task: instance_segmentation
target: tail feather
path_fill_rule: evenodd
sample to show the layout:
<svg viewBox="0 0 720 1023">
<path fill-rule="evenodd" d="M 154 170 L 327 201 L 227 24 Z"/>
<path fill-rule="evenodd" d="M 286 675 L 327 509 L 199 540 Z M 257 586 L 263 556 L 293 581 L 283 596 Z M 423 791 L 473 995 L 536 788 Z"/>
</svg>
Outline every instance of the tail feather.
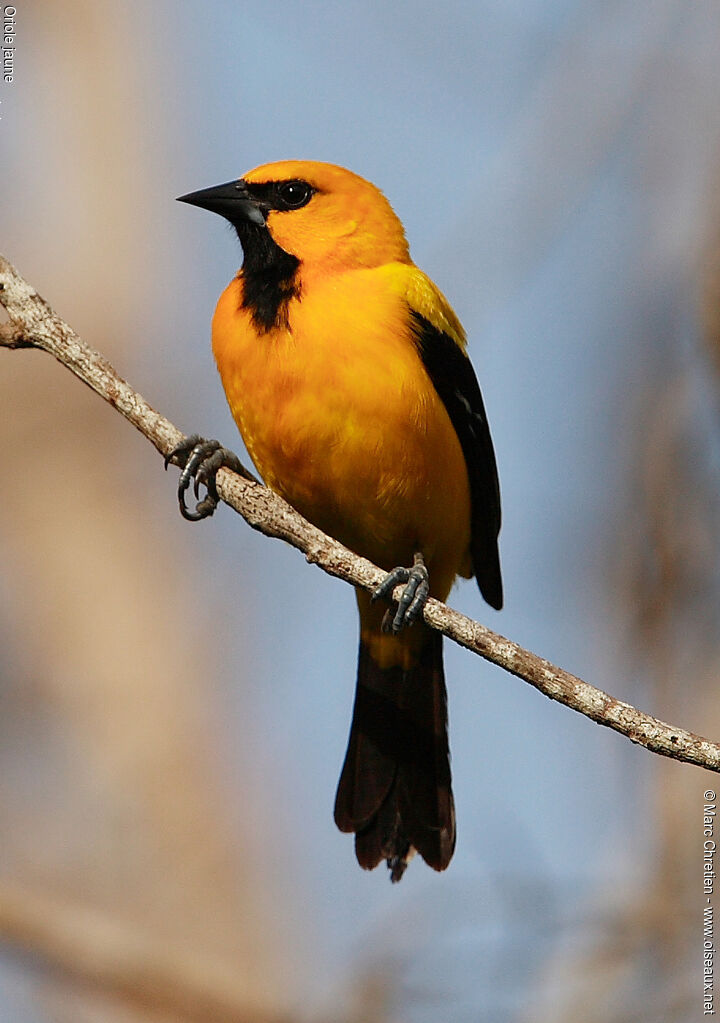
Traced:
<svg viewBox="0 0 720 1023">
<path fill-rule="evenodd" d="M 455 819 L 451 783 L 447 729 L 447 704 L 442 658 L 442 636 L 419 623 L 412 628 L 415 634 L 413 645 L 419 652 L 410 666 L 399 663 L 384 668 L 375 661 L 364 639 L 360 641 L 356 695 L 348 748 L 336 796 L 335 819 L 340 831 L 356 833 L 356 854 L 359 864 L 369 870 L 386 858 L 393 880 L 399 880 L 412 853 L 416 849 L 430 866 L 439 871 L 447 868 L 455 846 Z M 424 632 L 421 644 L 416 630 Z M 402 637 L 388 637 L 399 644 Z"/>
</svg>

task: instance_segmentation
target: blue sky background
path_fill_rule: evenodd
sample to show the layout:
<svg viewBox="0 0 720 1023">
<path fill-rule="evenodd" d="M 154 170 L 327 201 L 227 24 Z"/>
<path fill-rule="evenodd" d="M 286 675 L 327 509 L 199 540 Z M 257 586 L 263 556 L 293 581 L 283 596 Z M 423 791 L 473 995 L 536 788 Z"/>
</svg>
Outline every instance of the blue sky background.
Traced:
<svg viewBox="0 0 720 1023">
<path fill-rule="evenodd" d="M 413 256 L 446 293 L 464 323 L 488 410 L 500 469 L 504 517 L 501 545 L 507 606 L 499 616 L 484 605 L 473 584 L 459 584 L 452 605 L 623 699 L 666 718 L 672 709 L 656 704 L 652 682 L 628 653 L 621 575 L 633 489 L 628 474 L 644 432 L 644 399 L 649 385 L 698 359 L 697 281 L 710 231 L 718 169 L 720 12 L 715 2 L 517 2 L 240 4 L 212 0 L 204 5 L 155 3 L 138 10 L 96 4 L 82 28 L 104 56 L 116 41 L 116 98 L 80 167 L 72 145 L 89 113 L 63 98 L 71 78 L 92 96 L 93 66 L 52 42 L 68 5 L 19 9 L 18 80 L 1 93 L 5 208 L 2 249 L 70 321 L 82 304 L 62 266 L 70 222 L 101 265 L 103 299 L 114 318 L 106 337 L 87 334 L 154 405 L 187 432 L 200 431 L 242 450 L 211 359 L 209 325 L 215 301 L 242 258 L 235 237 L 219 220 L 173 202 L 176 195 L 233 178 L 261 162 L 293 157 L 337 161 L 381 186 L 405 224 Z M 459 842 L 450 871 L 439 877 L 415 862 L 399 887 L 356 868 L 351 841 L 332 826 L 332 803 L 349 727 L 357 646 L 355 600 L 347 587 L 306 566 L 298 553 L 253 533 L 226 508 L 197 528 L 179 521 L 173 486 L 150 449 L 134 443 L 118 455 L 122 479 L 147 488 L 163 514 L 153 542 L 175 544 L 185 558 L 188 615 L 200 607 L 217 671 L 208 693 L 229 820 L 243 830 L 245 792 L 255 789 L 267 809 L 250 825 L 284 909 L 274 924 L 297 952 L 282 982 L 286 1004 L 320 1011 L 341 1003 L 362 972 L 398 966 L 393 1019 L 471 1021 L 518 1019 L 547 957 L 584 906 L 612 900 L 654 869 L 654 823 L 646 802 L 660 770 L 652 756 L 543 698 L 517 680 L 448 643 L 445 649 Z M 105 202 L 145 268 L 140 283 L 105 224 L 82 209 L 86 191 Z M 691 708 L 681 725 L 703 731 Z"/>
</svg>

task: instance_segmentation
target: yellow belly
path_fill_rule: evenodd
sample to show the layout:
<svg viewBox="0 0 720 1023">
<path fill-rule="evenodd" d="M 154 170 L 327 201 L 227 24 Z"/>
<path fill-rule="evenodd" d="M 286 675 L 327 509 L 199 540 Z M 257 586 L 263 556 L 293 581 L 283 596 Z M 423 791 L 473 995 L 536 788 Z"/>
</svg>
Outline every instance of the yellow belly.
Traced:
<svg viewBox="0 0 720 1023">
<path fill-rule="evenodd" d="M 288 328 L 258 335 L 247 312 L 240 308 L 241 284 L 236 278 L 221 296 L 213 322 L 213 348 L 230 407 L 252 459 L 268 485 L 288 500 L 301 514 L 352 549 L 385 568 L 410 563 L 416 549 L 426 556 L 433 595 L 445 597 L 456 574 L 469 574 L 470 512 L 469 485 L 463 454 L 452 424 L 409 338 L 405 306 L 390 289 L 379 288 L 371 270 L 357 272 L 304 288 L 301 300 L 291 303 Z"/>
</svg>

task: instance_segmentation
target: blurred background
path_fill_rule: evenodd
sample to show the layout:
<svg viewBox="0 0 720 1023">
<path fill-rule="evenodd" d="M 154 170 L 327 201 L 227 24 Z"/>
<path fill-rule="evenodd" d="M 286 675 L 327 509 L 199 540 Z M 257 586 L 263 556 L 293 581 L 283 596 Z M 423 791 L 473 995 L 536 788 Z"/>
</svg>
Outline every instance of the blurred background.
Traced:
<svg viewBox="0 0 720 1023">
<path fill-rule="evenodd" d="M 343 163 L 381 186 L 405 224 L 414 258 L 447 294 L 465 325 L 489 414 L 501 474 L 506 609 L 497 616 L 465 582 L 450 603 L 536 652 L 656 716 L 713 738 L 720 727 L 719 406 L 720 337 L 720 10 L 716 1 L 512 0 L 381 2 L 155 3 L 138 8 L 97 0 L 35 0 L 17 3 L 14 80 L 0 89 L 1 250 L 70 323 L 175 424 L 242 450 L 211 357 L 208 328 L 216 299 L 241 262 L 238 241 L 219 219 L 175 203 L 174 197 L 283 157 Z M 658 758 L 544 698 L 516 679 L 447 643 L 446 659 L 459 839 L 454 862 L 443 876 L 415 861 L 400 886 L 356 866 L 351 839 L 335 831 L 331 810 L 351 717 L 357 640 L 354 595 L 284 546 L 257 535 L 226 507 L 205 523 L 190 526 L 176 512 L 176 478 L 146 441 L 48 356 L 32 351 L 0 352 L 4 490 L 0 515 L 0 1018 L 16 1023 L 173 1021 L 391 1023 L 683 1021 L 702 1017 L 702 805 L 715 775 Z"/>
</svg>

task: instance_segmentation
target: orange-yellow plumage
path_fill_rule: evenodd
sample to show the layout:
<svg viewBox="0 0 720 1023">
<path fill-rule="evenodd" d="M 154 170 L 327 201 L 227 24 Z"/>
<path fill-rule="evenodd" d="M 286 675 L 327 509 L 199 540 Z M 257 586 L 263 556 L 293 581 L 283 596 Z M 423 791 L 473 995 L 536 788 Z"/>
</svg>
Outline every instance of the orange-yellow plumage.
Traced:
<svg viewBox="0 0 720 1023">
<path fill-rule="evenodd" d="M 402 225 L 386 198 L 373 184 L 341 167 L 313 162 L 289 160 L 268 164 L 255 169 L 244 176 L 244 181 L 255 185 L 268 182 L 299 179 L 318 187 L 311 204 L 293 211 L 291 219 L 285 216 L 286 211 L 269 211 L 266 222 L 274 239 L 281 248 L 303 260 L 303 280 L 330 275 L 339 271 L 381 266 L 394 261 L 410 263 L 409 250 Z"/>
<path fill-rule="evenodd" d="M 499 607 L 501 592 L 496 540 L 500 522 L 494 458 L 479 390 L 464 351 L 465 335 L 454 313 L 436 286 L 411 262 L 403 227 L 377 187 L 339 166 L 301 161 L 285 161 L 256 168 L 238 182 L 188 196 L 187 200 L 222 213 L 236 226 L 246 258 L 243 267 L 221 296 L 213 320 L 213 349 L 229 404 L 253 461 L 267 483 L 314 524 L 387 570 L 423 555 L 431 595 L 445 599 L 456 576 L 476 574 L 487 600 Z M 398 879 L 414 846 L 433 867 L 443 870 L 453 853 L 455 830 L 447 746 L 445 700 L 440 637 L 420 623 L 397 634 L 382 631 L 383 609 L 360 592 L 361 646 L 354 722 L 336 805 L 336 819 L 341 829 L 355 831 L 358 860 L 369 868 L 385 855 Z"/>
<path fill-rule="evenodd" d="M 220 299 L 213 322 L 213 348 L 230 406 L 255 464 L 267 483 L 320 528 L 385 568 L 412 562 L 413 550 L 424 551 L 434 594 L 444 599 L 457 572 L 469 573 L 470 511 L 467 472 L 461 447 L 449 418 L 410 341 L 407 314 L 397 290 L 396 271 L 405 271 L 404 264 L 391 264 L 378 270 L 347 271 L 302 284 L 302 300 L 291 304 L 287 324 L 268 332 L 259 344 L 252 318 L 240 303 L 241 280 L 234 279 Z"/>
</svg>

